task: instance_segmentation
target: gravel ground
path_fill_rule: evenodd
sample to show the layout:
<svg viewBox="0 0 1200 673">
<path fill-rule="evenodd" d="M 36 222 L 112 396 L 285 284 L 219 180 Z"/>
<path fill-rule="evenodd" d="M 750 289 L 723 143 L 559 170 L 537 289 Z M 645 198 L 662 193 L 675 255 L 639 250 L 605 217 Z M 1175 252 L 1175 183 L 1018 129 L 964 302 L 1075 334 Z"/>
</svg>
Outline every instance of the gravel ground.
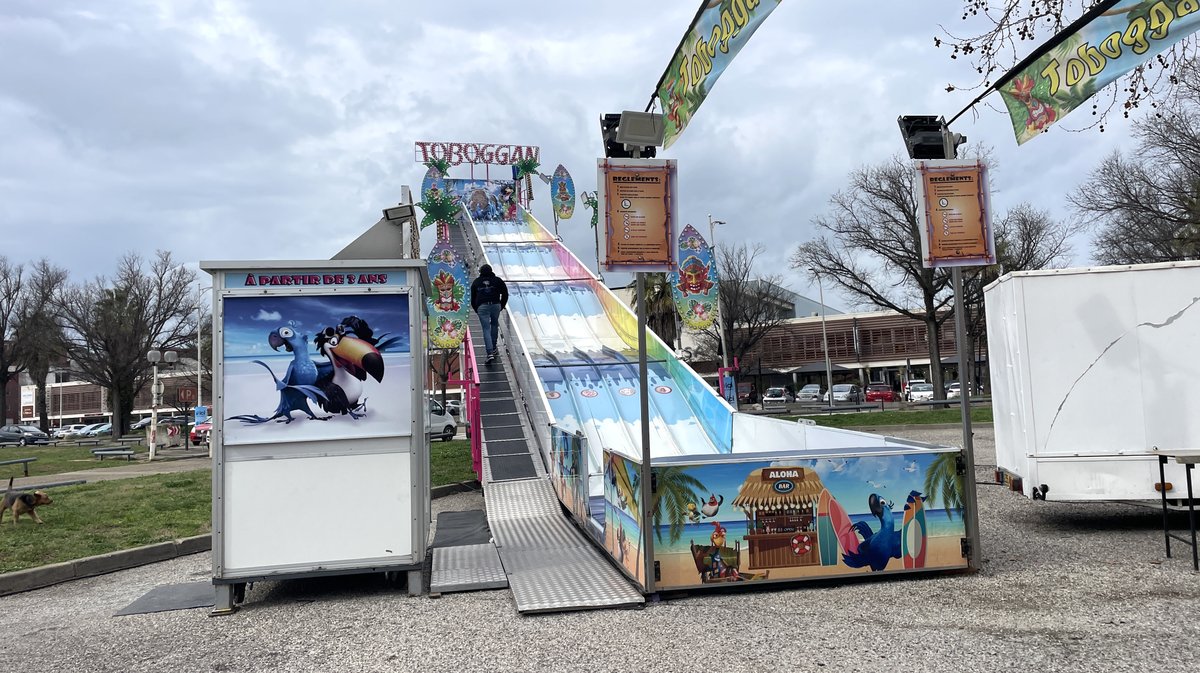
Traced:
<svg viewBox="0 0 1200 673">
<path fill-rule="evenodd" d="M 157 585 L 207 579 L 211 564 L 207 553 L 1 599 L 0 660 L 12 671 L 622 671 L 922 671 L 1194 671 L 1200 659 L 1200 580 L 1185 553 L 1164 559 L 1159 512 L 1142 507 L 1105 503 L 1081 505 L 1034 502 L 990 484 L 995 450 L 990 429 L 977 433 L 984 563 L 982 572 L 915 579 L 804 585 L 794 589 L 671 595 L 643 609 L 518 616 L 508 590 L 414 598 L 372 576 L 255 585 L 238 614 L 216 619 L 199 610 L 115 618 L 110 615 Z M 479 494 L 460 494 L 434 501 L 438 511 L 482 508 Z M 890 433 L 924 441 L 958 443 L 955 430 L 915 430 Z"/>
</svg>

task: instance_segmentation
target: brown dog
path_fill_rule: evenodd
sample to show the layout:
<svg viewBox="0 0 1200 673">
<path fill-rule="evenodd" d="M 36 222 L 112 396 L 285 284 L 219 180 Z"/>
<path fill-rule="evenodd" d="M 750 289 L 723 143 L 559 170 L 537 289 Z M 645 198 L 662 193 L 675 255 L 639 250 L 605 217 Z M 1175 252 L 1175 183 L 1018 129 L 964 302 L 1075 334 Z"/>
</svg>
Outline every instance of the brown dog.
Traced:
<svg viewBox="0 0 1200 673">
<path fill-rule="evenodd" d="M 3 521 L 5 511 L 11 508 L 13 513 L 13 526 L 17 524 L 19 517 L 23 514 L 29 514 L 38 525 L 43 523 L 36 511 L 35 507 L 52 504 L 52 500 L 48 494 L 40 490 L 29 493 L 12 491 L 13 478 L 10 478 L 8 487 L 0 504 L 0 522 Z"/>
</svg>

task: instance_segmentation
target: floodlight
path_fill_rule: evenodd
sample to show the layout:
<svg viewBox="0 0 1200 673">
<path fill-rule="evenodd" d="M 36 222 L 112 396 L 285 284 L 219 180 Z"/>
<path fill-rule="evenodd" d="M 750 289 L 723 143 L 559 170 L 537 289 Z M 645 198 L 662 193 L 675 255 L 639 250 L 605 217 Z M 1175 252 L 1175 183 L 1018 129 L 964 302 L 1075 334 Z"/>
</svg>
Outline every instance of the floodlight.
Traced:
<svg viewBox="0 0 1200 673">
<path fill-rule="evenodd" d="M 628 147 L 654 147 L 661 146 L 664 138 L 665 128 L 663 121 L 663 115 L 655 113 L 628 111 L 623 111 L 620 116 L 619 124 L 616 134 L 616 140 Z"/>
<path fill-rule="evenodd" d="M 952 159 L 957 157 L 957 147 L 966 141 L 966 136 L 950 132 L 943 117 L 929 115 L 910 115 L 898 117 L 898 123 L 909 156 L 913 159 Z"/>
<path fill-rule="evenodd" d="M 383 209 L 383 213 L 386 220 L 391 221 L 405 221 L 413 219 L 415 215 L 414 205 L 410 204 L 402 204 L 392 207 Z"/>
</svg>

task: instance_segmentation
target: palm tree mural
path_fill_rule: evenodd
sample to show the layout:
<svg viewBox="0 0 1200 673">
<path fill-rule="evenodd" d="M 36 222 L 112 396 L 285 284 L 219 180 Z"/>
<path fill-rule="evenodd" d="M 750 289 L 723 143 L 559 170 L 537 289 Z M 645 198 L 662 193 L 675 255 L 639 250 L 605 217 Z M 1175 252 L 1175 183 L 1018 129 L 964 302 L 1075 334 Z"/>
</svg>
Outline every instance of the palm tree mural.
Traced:
<svg viewBox="0 0 1200 673">
<path fill-rule="evenodd" d="M 668 346 L 673 348 L 678 334 L 677 322 L 678 318 L 677 311 L 668 275 L 661 273 L 645 273 L 645 294 L 647 321 L 647 326 L 665 342 Z M 630 301 L 636 313 L 636 294 Z"/>
<path fill-rule="evenodd" d="M 962 495 L 965 489 L 964 476 L 958 474 L 958 459 L 960 454 L 954 453 L 941 453 L 933 460 L 925 475 L 924 490 L 928 501 L 931 505 L 940 499 L 946 510 L 948 518 L 953 519 L 953 510 L 963 508 Z"/>
<path fill-rule="evenodd" d="M 657 540 L 662 540 L 662 526 L 664 514 L 668 522 L 668 538 L 670 543 L 678 542 L 682 535 L 689 503 L 696 503 L 699 499 L 697 492 L 703 492 L 706 488 L 698 479 L 686 473 L 686 466 L 669 466 L 654 469 L 657 478 L 653 500 L 653 524 L 657 533 Z"/>
</svg>

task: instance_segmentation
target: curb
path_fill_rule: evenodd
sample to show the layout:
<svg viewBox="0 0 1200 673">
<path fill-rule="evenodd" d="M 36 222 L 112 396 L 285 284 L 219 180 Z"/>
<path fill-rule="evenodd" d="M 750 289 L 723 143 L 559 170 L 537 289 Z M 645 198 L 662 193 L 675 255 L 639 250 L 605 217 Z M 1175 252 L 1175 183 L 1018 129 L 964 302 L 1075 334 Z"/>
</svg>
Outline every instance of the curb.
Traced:
<svg viewBox="0 0 1200 673">
<path fill-rule="evenodd" d="M 8 573 L 0 574 L 0 597 L 41 588 L 69 581 L 113 572 L 205 551 L 211 549 L 211 534 L 206 534 L 125 550 L 121 550 L 95 556 Z"/>
<path fill-rule="evenodd" d="M 878 434 L 882 432 L 892 432 L 910 430 L 941 430 L 958 429 L 962 428 L 962 423 L 951 423 L 947 424 L 910 424 L 867 426 L 857 426 L 847 427 L 843 429 Z M 991 429 L 994 427 L 992 422 L 972 422 L 972 428 L 984 428 Z"/>
<path fill-rule="evenodd" d="M 211 533 L 129 549 L 116 551 L 94 556 L 12 572 L 0 574 L 0 597 L 38 589 L 70 581 L 109 573 L 211 550 Z M 431 500 L 462 492 L 480 491 L 481 486 L 477 480 L 431 487 Z"/>
</svg>

